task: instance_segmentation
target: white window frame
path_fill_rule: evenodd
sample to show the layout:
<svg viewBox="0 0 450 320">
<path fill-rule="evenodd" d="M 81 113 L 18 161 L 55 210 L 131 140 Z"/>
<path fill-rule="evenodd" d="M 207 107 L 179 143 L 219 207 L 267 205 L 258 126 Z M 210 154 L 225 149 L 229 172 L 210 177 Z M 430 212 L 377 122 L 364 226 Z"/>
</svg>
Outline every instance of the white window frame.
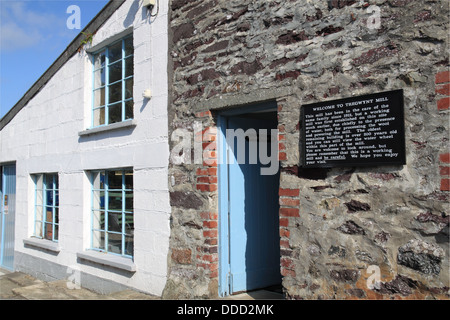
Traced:
<svg viewBox="0 0 450 320">
<path fill-rule="evenodd" d="M 60 215 L 59 208 L 59 177 L 58 173 L 41 173 L 37 174 L 33 174 L 32 176 L 34 183 L 34 225 L 33 236 L 37 238 L 58 242 L 59 238 L 59 219 Z M 46 235 L 46 225 L 51 225 L 52 227 L 51 235 L 53 236 L 49 239 Z M 52 217 L 51 221 L 47 221 L 47 208 L 51 208 Z M 51 192 L 52 204 L 48 206 L 47 201 L 50 192 Z M 47 180 L 51 177 L 52 181 L 51 182 L 52 188 L 49 190 Z"/>
<path fill-rule="evenodd" d="M 133 200 L 134 198 L 134 188 L 126 188 L 126 174 L 131 172 L 134 180 L 134 173 L 132 168 L 121 168 L 117 169 L 106 169 L 90 171 L 91 185 L 91 223 L 90 234 L 91 236 L 90 249 L 96 251 L 103 252 L 128 258 L 133 258 L 134 254 L 134 200 L 131 203 L 131 211 L 127 204 L 127 196 L 131 195 Z M 117 172 L 122 171 L 122 182 L 121 189 L 109 189 L 110 183 L 108 180 L 108 172 Z M 113 231 L 109 230 L 109 223 L 108 219 L 110 213 L 117 215 L 121 214 L 121 231 Z M 109 201 L 112 191 L 117 193 L 121 191 L 122 209 L 110 209 Z M 121 237 L 121 246 L 120 253 L 114 252 L 110 249 L 109 235 L 116 235 Z M 130 242 L 125 240 L 131 238 L 132 250 L 131 255 L 127 246 Z M 131 233 L 127 232 L 127 224 L 128 226 L 131 218 L 132 224 Z M 101 247 L 101 233 L 103 233 L 104 245 Z M 103 172 L 103 183 L 101 180 L 100 174 Z M 101 201 L 103 191 L 103 205 Z M 101 189 L 101 183 L 105 186 Z M 104 220 L 102 223 L 102 211 Z M 100 184 L 97 189 L 96 184 Z M 101 227 L 103 222 L 104 228 Z M 100 179 L 96 182 L 96 178 Z"/>
<path fill-rule="evenodd" d="M 110 125 L 114 123 L 118 123 L 133 119 L 134 115 L 133 91 L 134 79 L 134 57 L 133 34 L 129 34 L 115 41 L 92 53 L 92 96 L 91 119 L 91 128 L 96 128 Z M 109 90 L 111 86 L 116 86 L 121 84 L 121 99 L 111 103 L 109 100 L 110 94 Z M 112 65 L 121 64 L 121 78 L 110 83 L 109 75 Z M 110 64 L 109 50 L 118 44 L 121 43 L 121 57 Z M 121 117 L 120 121 L 110 122 L 110 108 L 121 106 Z M 104 79 L 104 83 L 96 87 L 96 73 L 102 70 L 104 68 L 104 74 L 100 77 Z M 100 55 L 104 55 L 104 67 L 101 63 L 98 69 L 95 65 L 96 58 Z M 127 54 L 125 43 L 131 38 L 132 48 L 131 53 Z M 131 73 L 127 77 L 127 71 L 126 64 L 127 60 L 132 62 Z M 100 100 L 104 99 L 104 105 L 100 102 L 96 106 L 96 92 Z M 131 82 L 131 92 L 127 95 L 127 82 Z M 103 124 L 100 120 L 103 115 Z M 96 116 L 96 111 L 101 114 Z"/>
</svg>

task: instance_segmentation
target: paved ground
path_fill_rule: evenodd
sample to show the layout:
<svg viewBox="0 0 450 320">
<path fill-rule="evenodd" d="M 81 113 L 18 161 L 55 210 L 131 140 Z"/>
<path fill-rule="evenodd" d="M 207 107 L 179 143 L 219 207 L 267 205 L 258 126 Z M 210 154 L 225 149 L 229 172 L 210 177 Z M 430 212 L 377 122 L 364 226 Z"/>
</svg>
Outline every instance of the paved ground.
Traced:
<svg viewBox="0 0 450 320">
<path fill-rule="evenodd" d="M 67 286 L 67 280 L 61 280 L 49 282 L 45 282 L 37 279 L 29 275 L 19 272 L 10 272 L 0 269 L 0 300 L 159 300 L 159 297 L 146 294 L 131 290 L 126 290 L 107 295 L 99 294 L 85 288 L 71 289 Z M 237 294 L 223 299 L 230 300 L 258 300 L 262 299 L 269 300 L 275 300 L 284 299 L 280 293 L 264 290 L 260 290 L 252 292 Z"/>
<path fill-rule="evenodd" d="M 76 289 L 72 289 L 68 288 L 66 280 L 61 280 L 50 282 L 45 282 L 37 279 L 29 275 L 19 272 L 8 272 L 0 269 L 0 300 L 156 300 L 160 297 L 145 294 L 131 290 L 126 290 L 107 295 L 99 294 L 84 288 Z"/>
</svg>

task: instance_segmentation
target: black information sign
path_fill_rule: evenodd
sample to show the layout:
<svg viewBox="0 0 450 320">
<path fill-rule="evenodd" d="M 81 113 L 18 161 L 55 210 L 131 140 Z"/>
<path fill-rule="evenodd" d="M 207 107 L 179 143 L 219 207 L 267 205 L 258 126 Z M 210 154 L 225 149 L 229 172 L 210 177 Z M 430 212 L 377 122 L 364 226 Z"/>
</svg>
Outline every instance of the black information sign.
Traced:
<svg viewBox="0 0 450 320">
<path fill-rule="evenodd" d="M 405 164 L 404 112 L 403 103 L 403 90 L 392 91 L 306 105 L 302 106 L 301 115 L 302 168 L 320 168 L 350 166 L 382 165 Z"/>
</svg>

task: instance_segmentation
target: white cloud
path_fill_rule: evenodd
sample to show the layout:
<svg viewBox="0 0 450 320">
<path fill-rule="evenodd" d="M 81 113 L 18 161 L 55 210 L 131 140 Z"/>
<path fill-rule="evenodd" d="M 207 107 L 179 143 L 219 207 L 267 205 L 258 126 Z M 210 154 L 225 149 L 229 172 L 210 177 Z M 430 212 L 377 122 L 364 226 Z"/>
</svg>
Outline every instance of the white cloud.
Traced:
<svg viewBox="0 0 450 320">
<path fill-rule="evenodd" d="M 35 31 L 30 33 L 13 23 L 5 24 L 2 23 L 0 27 L 1 28 L 0 32 L 1 38 L 1 45 L 0 50 L 9 52 L 33 46 L 39 42 L 41 37 L 39 33 Z"/>
<path fill-rule="evenodd" d="M 26 1 L 4 1 L 0 0 L 0 51 L 6 52 L 10 52 L 31 47 L 48 38 L 47 34 L 50 34 L 53 28 L 64 23 L 64 17 L 57 17 L 56 15 L 43 12 L 34 12 L 28 7 Z"/>
</svg>

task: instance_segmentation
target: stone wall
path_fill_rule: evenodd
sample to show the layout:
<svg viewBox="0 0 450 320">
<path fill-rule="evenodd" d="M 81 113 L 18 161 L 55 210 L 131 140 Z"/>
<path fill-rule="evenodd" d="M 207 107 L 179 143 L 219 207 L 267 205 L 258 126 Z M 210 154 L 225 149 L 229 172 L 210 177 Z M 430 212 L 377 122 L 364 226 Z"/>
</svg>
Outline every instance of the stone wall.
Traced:
<svg viewBox="0 0 450 320">
<path fill-rule="evenodd" d="M 169 137 L 175 129 L 181 128 L 194 132 L 194 121 L 201 121 L 206 134 L 195 136 L 206 148 L 214 141 L 217 111 L 263 101 L 276 101 L 278 106 L 279 154 L 281 173 L 279 194 L 280 212 L 280 265 L 286 297 L 294 299 L 346 298 L 381 299 L 399 299 L 448 298 L 449 279 L 448 244 L 449 206 L 449 184 L 448 113 L 449 103 L 448 20 L 449 10 L 447 1 L 378 0 L 362 1 L 325 1 L 172 0 L 170 4 L 171 39 L 169 43 L 171 91 L 169 105 Z M 405 103 L 406 166 L 356 167 L 306 170 L 299 167 L 300 107 L 304 104 L 403 88 Z M 218 275 L 218 205 L 217 164 L 214 160 L 196 164 L 170 165 L 169 169 L 172 215 L 168 281 L 163 296 L 169 298 L 213 297 L 217 295 Z M 214 145 L 205 152 L 209 160 L 217 157 Z M 375 286 L 368 285 L 377 274 L 380 280 Z M 171 151 L 177 142 L 171 141 Z"/>
</svg>

